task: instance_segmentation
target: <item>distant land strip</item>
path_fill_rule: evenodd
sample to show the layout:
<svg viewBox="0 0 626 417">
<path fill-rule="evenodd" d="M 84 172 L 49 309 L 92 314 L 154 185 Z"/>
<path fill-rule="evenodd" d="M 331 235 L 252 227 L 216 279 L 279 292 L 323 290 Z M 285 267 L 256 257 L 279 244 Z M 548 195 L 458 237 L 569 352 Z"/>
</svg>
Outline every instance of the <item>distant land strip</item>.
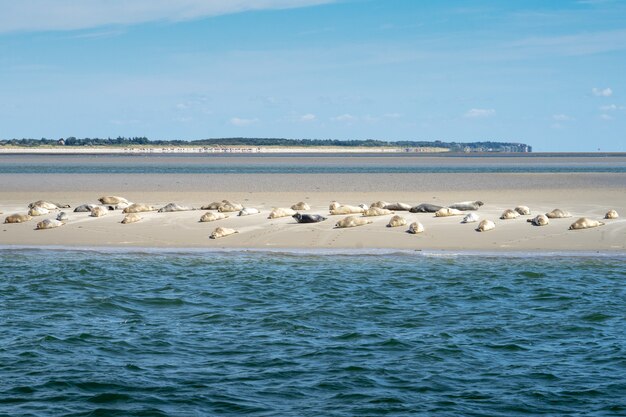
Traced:
<svg viewBox="0 0 626 417">
<path fill-rule="evenodd" d="M 439 153 L 446 152 L 490 152 L 527 153 L 532 152 L 532 146 L 521 143 L 489 141 L 467 142 L 419 141 L 351 140 L 321 139 L 246 138 L 223 138 L 192 140 L 150 140 L 144 137 L 85 138 L 68 137 L 57 139 L 10 139 L 0 140 L 0 153 L 14 153 L 22 151 L 29 153 L 73 153 L 87 153 L 91 152 L 102 153 L 138 152 L 161 153 L 175 152 L 179 153 L 226 153 L 231 152 L 246 153 L 335 152 L 372 152 L 376 153 L 393 152 Z"/>
</svg>

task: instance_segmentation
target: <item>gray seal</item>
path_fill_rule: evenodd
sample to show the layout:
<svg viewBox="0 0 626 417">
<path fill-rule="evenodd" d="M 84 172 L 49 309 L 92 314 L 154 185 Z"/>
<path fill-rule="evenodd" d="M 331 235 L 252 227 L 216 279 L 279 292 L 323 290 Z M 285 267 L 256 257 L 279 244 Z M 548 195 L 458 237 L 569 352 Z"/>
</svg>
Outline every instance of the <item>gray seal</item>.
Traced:
<svg viewBox="0 0 626 417">
<path fill-rule="evenodd" d="M 298 223 L 315 223 L 327 220 L 327 218 L 323 216 L 314 214 L 303 214 L 297 213 L 292 216 Z"/>
<path fill-rule="evenodd" d="M 461 202 L 455 203 L 447 207 L 462 211 L 466 211 L 477 210 L 484 204 L 482 201 L 468 201 L 464 202 Z"/>
<path fill-rule="evenodd" d="M 74 212 L 91 212 L 95 207 L 99 206 L 95 204 L 82 204 L 84 205 L 77 206 L 74 210 Z M 116 208 L 113 206 L 103 206 L 105 207 L 109 210 L 113 210 Z"/>
<path fill-rule="evenodd" d="M 444 207 L 442 206 L 427 203 L 423 203 L 413 207 L 409 210 L 412 213 L 434 213 Z"/>
</svg>

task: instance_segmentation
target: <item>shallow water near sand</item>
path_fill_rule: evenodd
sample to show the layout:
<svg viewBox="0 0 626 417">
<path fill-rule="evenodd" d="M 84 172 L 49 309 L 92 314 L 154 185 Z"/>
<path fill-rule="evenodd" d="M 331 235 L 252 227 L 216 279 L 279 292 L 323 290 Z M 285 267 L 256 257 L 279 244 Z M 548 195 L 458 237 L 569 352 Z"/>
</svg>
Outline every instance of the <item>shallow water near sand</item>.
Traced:
<svg viewBox="0 0 626 417">
<path fill-rule="evenodd" d="M 404 252 L 343 253 L 214 251 L 156 251 L 11 249 L 0 249 L 0 415 L 268 415 L 326 416 L 435 414 L 440 415 L 624 415 L 626 411 L 626 312 L 624 256 L 534 256 L 427 254 Z"/>
</svg>

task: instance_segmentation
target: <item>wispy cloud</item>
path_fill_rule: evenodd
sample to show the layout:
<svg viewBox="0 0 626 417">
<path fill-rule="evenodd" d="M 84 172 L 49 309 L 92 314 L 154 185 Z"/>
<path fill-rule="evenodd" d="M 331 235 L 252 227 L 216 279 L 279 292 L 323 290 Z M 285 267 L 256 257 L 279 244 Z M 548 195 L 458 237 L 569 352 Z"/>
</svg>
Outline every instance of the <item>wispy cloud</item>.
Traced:
<svg viewBox="0 0 626 417">
<path fill-rule="evenodd" d="M 612 89 L 607 87 L 607 88 L 600 89 L 602 88 L 594 88 L 593 87 L 592 92 L 594 96 L 603 97 L 608 97 L 612 96 L 613 93 Z"/>
<path fill-rule="evenodd" d="M 573 120 L 570 116 L 563 114 L 554 114 L 552 117 L 552 119 L 558 122 L 570 121 Z"/>
<path fill-rule="evenodd" d="M 494 109 L 489 109 L 473 108 L 469 110 L 464 114 L 464 117 L 469 118 L 485 118 L 493 116 L 496 113 Z"/>
<path fill-rule="evenodd" d="M 613 117 L 607 114 L 601 114 L 600 117 L 602 120 L 607 121 L 613 120 Z"/>
<path fill-rule="evenodd" d="M 343 114 L 331 118 L 332 121 L 348 123 L 352 123 L 356 121 L 357 119 L 358 118 L 350 114 Z"/>
<path fill-rule="evenodd" d="M 608 105 L 600 106 L 600 110 L 605 112 L 612 111 L 625 110 L 626 108 L 626 107 L 622 106 L 619 106 L 615 104 L 612 104 Z"/>
<path fill-rule="evenodd" d="M 165 0 L 57 0 L 53 1 L 45 0 L 0 0 L 0 32 L 28 31 L 71 30 L 94 28 L 111 25 L 128 25 L 158 21 L 182 21 L 255 10 L 296 8 L 330 3 L 337 0 L 179 0 L 175 1 Z"/>
<path fill-rule="evenodd" d="M 301 115 L 299 120 L 303 122 L 311 122 L 316 120 L 316 115 L 311 113 Z"/>
<path fill-rule="evenodd" d="M 252 124 L 257 123 L 259 120 L 256 118 L 246 118 L 234 117 L 229 120 L 230 125 L 241 127 L 248 126 Z"/>
</svg>

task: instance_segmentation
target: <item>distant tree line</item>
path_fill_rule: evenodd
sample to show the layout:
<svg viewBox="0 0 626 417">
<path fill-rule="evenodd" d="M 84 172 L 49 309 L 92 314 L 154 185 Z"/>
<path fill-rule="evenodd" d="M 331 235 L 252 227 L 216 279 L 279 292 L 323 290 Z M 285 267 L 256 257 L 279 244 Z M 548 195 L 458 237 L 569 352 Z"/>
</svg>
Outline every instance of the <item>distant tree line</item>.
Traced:
<svg viewBox="0 0 626 417">
<path fill-rule="evenodd" d="M 261 147 L 265 146 L 292 147 L 383 147 L 419 148 L 428 147 L 444 148 L 454 152 L 473 152 L 477 151 L 490 152 L 496 151 L 515 152 L 531 152 L 532 148 L 528 145 L 522 143 L 490 141 L 468 142 L 444 142 L 439 140 L 433 141 L 387 141 L 371 139 L 361 140 L 311 139 L 261 138 L 225 138 L 205 139 L 189 141 L 183 140 L 150 140 L 146 137 L 123 137 L 119 136 L 115 138 L 81 138 L 71 137 L 55 139 L 32 139 L 28 138 L 18 139 L 0 140 L 0 146 L 36 147 L 41 146 L 157 146 L 236 147 Z"/>
</svg>

